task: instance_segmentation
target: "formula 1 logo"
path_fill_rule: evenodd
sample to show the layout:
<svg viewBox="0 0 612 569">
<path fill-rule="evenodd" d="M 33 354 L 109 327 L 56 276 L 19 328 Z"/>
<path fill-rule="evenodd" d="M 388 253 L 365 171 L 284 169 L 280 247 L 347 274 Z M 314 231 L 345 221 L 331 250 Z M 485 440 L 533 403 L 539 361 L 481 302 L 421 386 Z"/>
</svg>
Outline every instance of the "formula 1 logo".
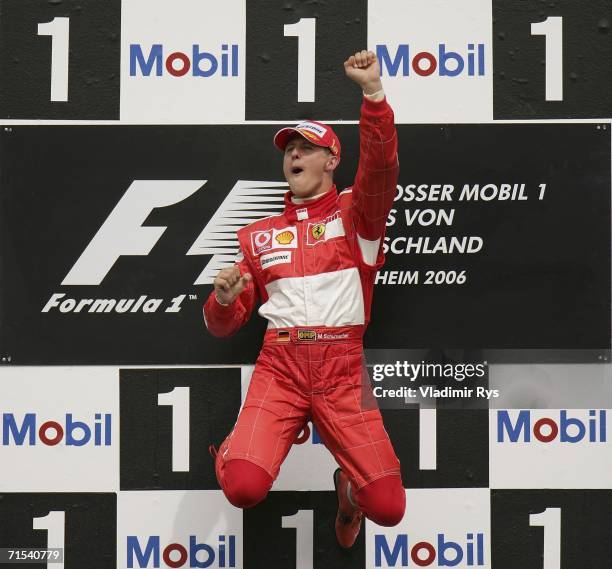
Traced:
<svg viewBox="0 0 612 569">
<path fill-rule="evenodd" d="M 142 225 L 154 209 L 174 205 L 186 199 L 204 186 L 208 180 L 136 180 L 129 187 L 62 281 L 61 285 L 100 285 L 120 257 L 127 255 L 148 255 L 167 228 Z M 257 219 L 278 213 L 283 209 L 283 196 L 287 189 L 287 183 L 238 180 L 185 255 L 212 255 L 211 259 L 195 281 L 195 285 L 210 284 L 219 270 L 234 263 L 239 249 L 236 231 Z"/>
</svg>

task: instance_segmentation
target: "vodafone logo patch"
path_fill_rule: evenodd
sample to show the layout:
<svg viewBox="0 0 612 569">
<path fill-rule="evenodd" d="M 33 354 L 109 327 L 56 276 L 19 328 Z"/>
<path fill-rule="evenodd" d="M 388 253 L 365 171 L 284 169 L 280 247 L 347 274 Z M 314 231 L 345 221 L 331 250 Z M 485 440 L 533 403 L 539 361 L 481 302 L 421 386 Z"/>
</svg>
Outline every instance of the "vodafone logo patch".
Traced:
<svg viewBox="0 0 612 569">
<path fill-rule="evenodd" d="M 272 245 L 272 230 L 262 231 L 255 232 L 251 234 L 252 247 L 254 255 L 258 255 L 263 251 L 271 249 Z"/>
</svg>

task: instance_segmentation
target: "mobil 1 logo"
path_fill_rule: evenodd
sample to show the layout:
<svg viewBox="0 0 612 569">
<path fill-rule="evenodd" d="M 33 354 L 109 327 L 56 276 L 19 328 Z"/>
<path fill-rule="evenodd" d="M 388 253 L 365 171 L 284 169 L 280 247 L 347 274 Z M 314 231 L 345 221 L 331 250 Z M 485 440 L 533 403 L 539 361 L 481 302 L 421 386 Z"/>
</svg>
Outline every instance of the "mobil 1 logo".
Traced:
<svg viewBox="0 0 612 569">
<path fill-rule="evenodd" d="M 10 119 L 119 119 L 120 63 L 120 28 L 121 0 L 108 0 L 101 2 L 94 0 L 68 0 L 61 2 L 38 0 L 26 2 L 19 0 L 3 0 L 0 22 L 0 117 Z"/>
<path fill-rule="evenodd" d="M 596 118 L 612 116 L 612 103 L 609 70 L 612 63 L 612 45 L 610 33 L 610 4 L 608 0 L 592 0 L 584 3 L 564 1 L 546 3 L 536 0 L 520 1 L 520 9 L 509 9 L 508 2 L 501 0 L 493 0 L 494 119 L 564 118 Z"/>
<path fill-rule="evenodd" d="M 343 119 L 358 119 L 360 94 L 352 83 L 345 78 L 342 63 L 352 53 L 367 46 L 367 0 L 337 0 L 333 2 L 287 2 L 283 0 L 262 0 L 258 2 L 247 2 L 246 35 L 246 120 L 289 120 L 332 116 Z"/>
<path fill-rule="evenodd" d="M 218 489 L 212 458 L 208 451 L 210 444 L 218 446 L 233 427 L 241 404 L 241 370 L 237 368 L 191 368 L 187 369 L 120 369 L 120 490 L 165 489 Z"/>
<path fill-rule="evenodd" d="M 47 567 L 70 569 L 112 569 L 116 567 L 117 541 L 116 517 L 117 507 L 117 496 L 113 493 L 0 493 L 0 548 L 20 549 L 19 557 L 27 559 L 37 559 L 34 552 L 28 557 L 27 550 L 49 550 L 51 554 L 57 551 L 63 556 L 63 565 L 50 562 Z M 20 561 L 18 567 L 39 569 L 47 563 Z M 55 558 L 50 555 L 48 559 Z"/>
<path fill-rule="evenodd" d="M 334 525 L 337 508 L 335 492 L 305 492 L 271 491 L 263 502 L 252 508 L 245 509 L 243 515 L 243 549 L 244 567 L 269 567 L 325 569 L 365 568 L 365 552 L 364 523 L 354 545 L 350 549 L 342 550 L 336 540 Z"/>
<path fill-rule="evenodd" d="M 612 509 L 612 490 L 491 490 L 491 503 L 492 566 L 498 569 L 514 569 L 519 566 L 525 569 L 570 569 L 576 567 L 587 567 L 591 569 L 607 569 L 612 555 L 612 543 L 609 538 L 610 528 L 610 513 Z"/>
</svg>

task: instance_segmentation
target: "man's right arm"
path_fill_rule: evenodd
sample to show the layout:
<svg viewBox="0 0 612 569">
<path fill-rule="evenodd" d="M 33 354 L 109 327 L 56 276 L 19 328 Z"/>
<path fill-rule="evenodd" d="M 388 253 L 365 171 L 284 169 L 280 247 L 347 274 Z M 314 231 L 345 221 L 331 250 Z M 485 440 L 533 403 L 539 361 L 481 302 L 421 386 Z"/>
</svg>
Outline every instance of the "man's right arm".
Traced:
<svg viewBox="0 0 612 569">
<path fill-rule="evenodd" d="M 214 282 L 214 288 L 203 307 L 204 321 L 211 334 L 218 337 L 226 337 L 235 334 L 250 318 L 257 299 L 256 289 L 247 260 L 239 253 L 240 260 L 231 268 L 220 271 Z"/>
</svg>

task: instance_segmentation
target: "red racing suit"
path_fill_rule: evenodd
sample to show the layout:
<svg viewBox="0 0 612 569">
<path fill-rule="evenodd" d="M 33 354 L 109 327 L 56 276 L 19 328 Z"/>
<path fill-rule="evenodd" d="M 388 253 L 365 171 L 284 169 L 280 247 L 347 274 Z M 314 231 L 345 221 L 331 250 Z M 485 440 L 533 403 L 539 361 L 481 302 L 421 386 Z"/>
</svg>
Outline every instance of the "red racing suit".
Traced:
<svg viewBox="0 0 612 569">
<path fill-rule="evenodd" d="M 299 200 L 286 193 L 284 213 L 259 220 L 238 231 L 240 249 L 238 265 L 241 274 L 249 273 L 254 277 L 231 305 L 220 305 L 213 292 L 204 304 L 204 318 L 209 331 L 216 336 L 231 336 L 249 319 L 258 297 L 261 302 L 259 314 L 268 320 L 268 328 L 237 423 L 220 447 L 216 459 L 217 476 L 223 488 L 223 465 L 231 459 L 244 459 L 261 466 L 274 480 L 290 448 L 308 420 L 312 420 L 323 442 L 357 489 L 383 476 L 400 476 L 400 465 L 387 434 L 364 367 L 362 337 L 369 321 L 375 274 L 385 261 L 382 247 L 387 217 L 395 195 L 398 174 L 397 139 L 393 112 L 387 101 L 373 102 L 364 97 L 360 117 L 360 158 L 354 185 L 339 193 L 335 187 L 314 199 Z"/>
</svg>

